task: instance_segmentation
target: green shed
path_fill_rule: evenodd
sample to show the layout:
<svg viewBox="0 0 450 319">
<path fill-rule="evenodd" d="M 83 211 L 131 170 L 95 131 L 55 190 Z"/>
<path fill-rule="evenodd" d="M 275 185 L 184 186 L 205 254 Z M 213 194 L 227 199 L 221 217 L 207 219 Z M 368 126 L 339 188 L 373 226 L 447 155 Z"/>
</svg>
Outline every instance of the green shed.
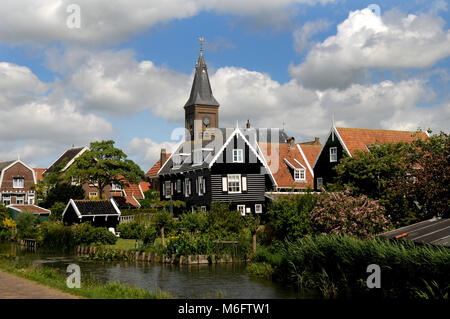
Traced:
<svg viewBox="0 0 450 319">
<path fill-rule="evenodd" d="M 8 212 L 10 216 L 13 220 L 17 221 L 17 216 L 22 212 L 31 212 L 34 214 L 39 216 L 39 220 L 42 222 L 49 220 L 51 213 L 51 211 L 47 209 L 40 207 L 36 205 L 20 204 L 13 204 L 7 206 Z"/>
</svg>

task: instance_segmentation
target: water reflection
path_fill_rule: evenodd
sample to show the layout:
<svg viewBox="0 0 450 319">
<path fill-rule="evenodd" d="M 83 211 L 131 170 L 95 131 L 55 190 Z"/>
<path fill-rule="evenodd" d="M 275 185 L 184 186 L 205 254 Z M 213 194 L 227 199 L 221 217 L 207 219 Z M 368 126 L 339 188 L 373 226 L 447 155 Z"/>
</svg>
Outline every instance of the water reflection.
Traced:
<svg viewBox="0 0 450 319">
<path fill-rule="evenodd" d="M 154 291 L 158 288 L 168 292 L 174 297 L 187 298 L 214 298 L 219 297 L 234 298 L 302 298 L 299 293 L 288 287 L 267 280 L 252 278 L 246 273 L 245 264 L 190 265 L 178 265 L 158 264 L 139 262 L 108 262 L 88 261 L 72 254 L 66 255 L 41 251 L 33 252 L 12 244 L 0 244 L 0 253 L 14 255 L 41 265 L 58 269 L 64 274 L 68 264 L 77 263 L 81 268 L 83 281 L 83 276 L 92 276 L 103 282 L 118 281 L 127 285 L 134 285 Z"/>
</svg>

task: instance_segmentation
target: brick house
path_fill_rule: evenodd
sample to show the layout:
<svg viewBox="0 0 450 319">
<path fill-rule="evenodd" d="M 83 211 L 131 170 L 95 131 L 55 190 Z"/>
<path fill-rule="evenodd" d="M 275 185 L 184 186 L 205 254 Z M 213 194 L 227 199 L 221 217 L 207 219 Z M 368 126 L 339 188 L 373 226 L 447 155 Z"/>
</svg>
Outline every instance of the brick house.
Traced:
<svg viewBox="0 0 450 319">
<path fill-rule="evenodd" d="M 35 171 L 19 159 L 18 160 L 12 161 L 0 162 L 0 203 L 4 205 L 17 204 L 21 205 L 26 204 L 33 205 L 36 201 L 35 192 L 31 187 L 37 183 Z"/>
</svg>

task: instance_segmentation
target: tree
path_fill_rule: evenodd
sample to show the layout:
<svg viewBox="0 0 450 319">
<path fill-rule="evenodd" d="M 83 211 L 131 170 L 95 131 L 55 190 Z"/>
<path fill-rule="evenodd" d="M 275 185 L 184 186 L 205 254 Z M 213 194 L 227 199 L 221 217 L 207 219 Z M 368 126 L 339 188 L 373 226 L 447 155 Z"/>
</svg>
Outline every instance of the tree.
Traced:
<svg viewBox="0 0 450 319">
<path fill-rule="evenodd" d="M 48 208 L 52 207 L 55 203 L 60 202 L 67 204 L 70 199 L 84 199 L 85 193 L 81 185 L 72 185 L 68 183 L 61 183 L 55 185 L 48 191 L 46 199 L 42 204 L 43 207 Z"/>
<path fill-rule="evenodd" d="M 412 210 L 418 211 L 414 216 L 416 221 L 432 218 L 434 216 L 450 217 L 450 136 L 441 131 L 440 134 L 436 134 L 431 136 L 425 141 L 420 140 L 414 141 L 406 159 L 407 165 L 406 174 L 402 176 L 398 176 L 390 185 L 389 190 L 394 196 L 403 198 L 405 203 Z"/>
<path fill-rule="evenodd" d="M 50 219 L 56 221 L 61 221 L 62 219 L 62 213 L 63 213 L 66 206 L 66 203 L 62 202 L 55 202 L 50 208 L 51 214 Z"/>
<path fill-rule="evenodd" d="M 172 216 L 165 210 L 161 210 L 156 214 L 155 219 L 156 226 L 160 229 L 161 234 L 161 238 L 163 247 L 165 246 L 165 227 L 166 227 L 170 224 L 172 220 Z"/>
<path fill-rule="evenodd" d="M 314 194 L 300 194 L 298 195 L 292 195 L 279 197 L 277 200 L 271 202 L 267 213 L 268 221 L 267 225 L 269 229 L 271 229 L 275 238 L 281 240 L 286 239 L 294 239 L 311 233 L 312 229 L 310 217 L 310 213 L 314 207 L 316 198 Z"/>
<path fill-rule="evenodd" d="M 85 152 L 77 158 L 74 164 L 67 171 L 67 178 L 72 178 L 79 179 L 81 183 L 88 182 L 96 185 L 99 192 L 99 198 L 103 197 L 104 188 L 112 183 L 117 184 L 123 187 L 131 183 L 139 183 L 145 176 L 144 172 L 132 160 L 128 159 L 126 154 L 121 150 L 114 147 L 114 141 L 108 140 L 109 141 L 93 142 L 90 145 L 90 150 Z"/>
<path fill-rule="evenodd" d="M 27 238 L 35 238 L 37 234 L 36 224 L 38 223 L 38 217 L 33 214 L 32 212 L 25 211 L 18 213 L 17 219 L 17 223 L 18 237 L 22 239 Z"/>
<path fill-rule="evenodd" d="M 253 252 L 256 252 L 257 238 L 257 233 L 261 222 L 260 217 L 253 214 L 250 214 L 245 216 L 245 222 L 248 229 L 249 229 L 252 236 L 252 248 Z"/>
<path fill-rule="evenodd" d="M 371 147 L 369 151 L 357 151 L 353 157 L 349 157 L 343 158 L 339 164 L 334 167 L 337 174 L 333 184 L 329 184 L 328 190 L 333 191 L 342 191 L 348 187 L 354 195 L 359 195 L 363 194 L 373 199 L 381 199 L 385 197 L 386 192 L 392 181 L 396 179 L 400 176 L 405 176 L 407 168 L 407 164 L 405 160 L 410 149 L 409 145 L 405 143 L 391 143 L 389 144 L 382 144 Z"/>
</svg>

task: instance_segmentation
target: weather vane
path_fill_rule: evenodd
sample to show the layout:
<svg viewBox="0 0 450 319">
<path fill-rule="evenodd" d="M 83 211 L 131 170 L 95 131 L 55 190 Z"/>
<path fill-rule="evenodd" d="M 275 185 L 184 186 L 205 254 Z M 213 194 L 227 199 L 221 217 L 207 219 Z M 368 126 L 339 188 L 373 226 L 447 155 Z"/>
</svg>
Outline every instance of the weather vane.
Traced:
<svg viewBox="0 0 450 319">
<path fill-rule="evenodd" d="M 200 50 L 203 51 L 203 45 L 205 41 L 205 39 L 203 36 L 199 38 L 200 44 Z"/>
</svg>

